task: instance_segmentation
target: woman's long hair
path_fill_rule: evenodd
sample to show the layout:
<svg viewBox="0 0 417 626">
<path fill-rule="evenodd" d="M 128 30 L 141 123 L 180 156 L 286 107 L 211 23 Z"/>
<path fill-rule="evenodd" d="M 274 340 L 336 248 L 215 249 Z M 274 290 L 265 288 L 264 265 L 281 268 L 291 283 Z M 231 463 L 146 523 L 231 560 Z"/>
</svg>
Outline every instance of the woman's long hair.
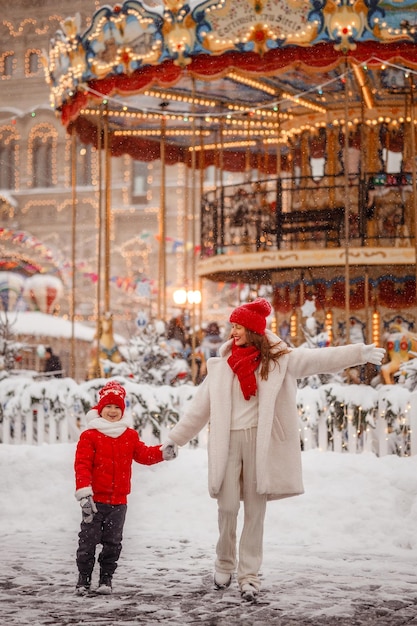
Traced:
<svg viewBox="0 0 417 626">
<path fill-rule="evenodd" d="M 261 360 L 260 370 L 261 380 L 267 380 L 269 372 L 279 360 L 281 356 L 290 352 L 288 346 L 281 340 L 275 343 L 271 344 L 268 340 L 266 335 L 261 335 L 246 328 L 246 336 L 249 345 L 253 345 L 260 350 Z"/>
</svg>

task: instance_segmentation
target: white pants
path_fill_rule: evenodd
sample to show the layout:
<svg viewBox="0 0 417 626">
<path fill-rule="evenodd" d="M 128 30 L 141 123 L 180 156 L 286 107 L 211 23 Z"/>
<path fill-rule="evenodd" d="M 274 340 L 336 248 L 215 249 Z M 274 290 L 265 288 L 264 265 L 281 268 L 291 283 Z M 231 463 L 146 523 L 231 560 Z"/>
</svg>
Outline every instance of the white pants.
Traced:
<svg viewBox="0 0 417 626">
<path fill-rule="evenodd" d="M 260 588 L 259 571 L 262 562 L 263 552 L 263 533 L 267 496 L 256 494 L 256 439 L 257 427 L 245 430 L 231 430 L 229 454 L 225 476 L 218 497 L 218 515 L 219 537 L 216 549 L 217 558 L 215 564 L 215 570 L 224 573 L 232 573 L 237 568 L 237 576 L 240 587 L 245 583 L 251 583 L 258 589 Z M 244 509 L 244 522 L 239 544 L 239 559 L 237 565 L 236 558 L 236 537 L 237 521 L 241 494 L 243 499 Z"/>
</svg>

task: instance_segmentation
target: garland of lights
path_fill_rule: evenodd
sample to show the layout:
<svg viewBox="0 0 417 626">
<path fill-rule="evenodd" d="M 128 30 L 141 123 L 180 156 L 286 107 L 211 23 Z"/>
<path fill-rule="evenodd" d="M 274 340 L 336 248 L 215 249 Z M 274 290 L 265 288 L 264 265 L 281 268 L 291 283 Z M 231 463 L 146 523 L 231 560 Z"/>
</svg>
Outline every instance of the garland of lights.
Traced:
<svg viewBox="0 0 417 626">
<path fill-rule="evenodd" d="M 203 119 L 207 122 L 214 123 L 218 122 L 222 119 L 229 120 L 244 113 L 254 116 L 267 117 L 278 114 L 281 122 L 294 120 L 294 115 L 280 113 L 281 106 L 289 101 L 319 113 L 326 114 L 326 109 L 306 99 L 310 95 L 317 93 L 321 96 L 325 88 L 339 82 L 346 82 L 347 78 L 356 72 L 359 68 L 366 72 L 371 65 L 378 64 L 383 71 L 387 67 L 404 72 L 405 79 L 411 76 L 417 76 L 417 70 L 383 60 L 373 55 L 365 61 L 355 64 L 349 69 L 335 77 L 319 85 L 294 94 L 283 92 L 278 99 L 261 105 L 257 104 L 252 107 L 248 106 L 203 99 L 173 92 L 166 90 L 146 89 L 143 94 L 166 100 L 196 104 L 204 104 L 209 107 L 214 107 L 226 104 L 228 110 L 223 113 L 208 114 L 195 112 L 179 113 L 162 112 L 158 109 L 150 107 L 140 109 L 130 106 L 127 101 L 123 101 L 104 94 L 88 86 L 83 86 L 83 92 L 101 100 L 103 105 L 112 104 L 118 109 L 110 113 L 116 117 L 139 117 L 145 119 L 159 119 L 163 118 L 167 120 L 189 122 L 193 119 Z M 103 115 L 110 114 L 104 109 L 97 109 L 89 108 L 80 110 L 80 114 Z M 232 72 L 232 78 L 252 87 L 255 80 Z M 339 120 L 331 120 L 336 125 L 344 125 L 344 119 L 340 118 Z M 365 121 L 369 124 L 378 123 L 372 117 Z M 242 125 L 248 120 L 241 120 Z"/>
<path fill-rule="evenodd" d="M 0 227 L 0 240 L 2 239 L 16 245 L 32 249 L 42 257 L 46 261 L 53 263 L 55 267 L 54 272 L 60 273 L 64 276 L 72 271 L 72 265 L 67 261 L 57 259 L 53 250 L 44 244 L 35 237 L 26 232 Z M 155 281 L 145 278 L 134 279 L 127 277 L 117 275 L 110 277 L 110 281 L 117 286 L 129 291 L 133 291 L 139 283 L 144 283 L 155 284 Z M 89 271 L 86 267 L 86 263 L 83 261 L 76 264 L 77 269 L 82 271 L 83 276 L 91 279 L 92 282 L 97 282 L 98 278 L 97 272 Z M 173 252 L 177 254 L 179 250 L 184 248 L 184 241 L 178 237 L 178 239 L 167 236 L 165 239 L 167 243 L 171 243 Z M 39 273 L 45 273 L 45 269 L 40 265 L 34 265 L 33 260 L 29 261 L 25 255 L 18 258 L 25 263 L 30 265 Z M 158 235 L 152 235 L 146 231 L 137 236 L 140 241 L 145 242 L 151 237 L 158 239 Z M 188 250 L 192 249 L 192 243 L 187 241 L 185 245 Z M 195 246 L 194 253 L 196 254 L 200 251 L 200 246 Z M 127 256 L 126 251 L 123 255 Z M 137 254 L 137 250 L 136 252 L 131 254 Z"/>
<path fill-rule="evenodd" d="M 161 112 L 160 110 L 148 108 L 146 110 L 133 107 L 124 102 L 103 94 L 89 87 L 84 89 L 85 93 L 100 99 L 103 105 L 109 104 L 122 109 L 110 112 L 116 117 L 125 118 L 137 117 L 145 120 L 160 119 L 177 122 L 182 121 L 185 125 L 195 119 L 202 119 L 209 124 L 220 124 L 223 119 L 225 124 L 240 125 L 243 134 L 249 120 L 240 118 L 242 112 L 250 114 L 249 127 L 260 134 L 266 134 L 269 125 L 271 133 L 276 133 L 276 125 L 272 122 L 268 125 L 262 122 L 262 127 L 257 130 L 256 125 L 261 123 L 256 121 L 255 117 L 266 117 L 279 115 L 281 137 L 276 139 L 266 139 L 265 143 L 282 143 L 306 131 L 315 132 L 319 129 L 330 126 L 343 127 L 345 122 L 343 117 L 329 121 L 325 120 L 307 123 L 295 128 L 287 129 L 281 125 L 293 121 L 293 115 L 280 113 L 279 108 L 289 100 L 307 107 L 315 104 L 310 102 L 305 98 L 315 92 L 321 92 L 328 86 L 335 82 L 343 81 L 359 68 L 366 72 L 369 66 L 375 63 L 379 64 L 382 69 L 389 67 L 404 72 L 405 79 L 411 76 L 417 76 L 417 71 L 398 64 L 382 60 L 378 57 L 372 56 L 352 69 L 316 87 L 294 94 L 283 94 L 281 98 L 267 104 L 252 107 L 229 104 L 230 109 L 238 109 L 214 114 L 190 112 L 173 114 L 168 111 Z M 368 117 L 364 121 L 367 126 L 375 126 L 383 121 L 388 124 L 397 125 L 405 121 L 410 122 L 410 117 L 401 117 L 381 116 L 377 111 L 372 117 L 368 110 Z M 189 102 L 191 96 L 171 95 L 169 91 L 145 90 L 144 94 L 152 95 L 177 102 Z M 114 131 L 114 135 L 151 136 L 157 131 L 145 130 L 138 131 L 132 130 Z M 81 115 L 109 115 L 110 113 L 102 109 L 87 108 L 80 111 Z M 37 111 L 44 107 L 36 107 L 22 113 L 17 117 L 23 117 L 29 114 L 34 118 Z M 187 134 L 188 131 L 167 129 L 167 135 Z M 15 124 L 17 115 L 3 119 L 2 124 Z M 353 127 L 361 123 L 358 117 L 348 121 L 349 127 Z M 214 101 L 206 101 L 213 106 L 219 105 Z M 254 79 L 247 79 L 249 85 Z M 243 83 L 246 78 L 240 77 Z M 320 111 L 324 114 L 324 108 Z"/>
</svg>

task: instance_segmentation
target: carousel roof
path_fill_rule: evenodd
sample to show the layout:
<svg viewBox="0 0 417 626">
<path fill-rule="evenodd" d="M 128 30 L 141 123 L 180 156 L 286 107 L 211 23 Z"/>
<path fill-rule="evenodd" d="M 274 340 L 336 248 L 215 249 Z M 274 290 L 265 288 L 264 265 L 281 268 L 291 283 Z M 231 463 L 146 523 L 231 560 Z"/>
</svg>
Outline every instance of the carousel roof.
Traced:
<svg viewBox="0 0 417 626">
<path fill-rule="evenodd" d="M 164 5 L 150 7 L 136 0 L 128 0 L 112 7 L 104 6 L 95 12 L 87 29 L 82 32 L 79 16 L 66 20 L 51 42 L 47 71 L 53 105 L 70 132 L 77 132 L 83 142 L 97 144 L 98 131 L 104 120 L 110 133 L 109 147 L 113 155 L 129 154 L 134 158 L 147 161 L 160 158 L 160 137 L 165 137 L 165 161 L 191 163 L 190 148 L 204 154 L 204 166 L 214 163 L 221 140 L 224 169 L 243 169 L 246 152 L 269 151 L 274 155 L 278 142 L 284 146 L 303 130 L 343 125 L 347 112 L 351 124 L 384 122 L 396 125 L 409 119 L 417 62 L 417 2 L 390 0 L 240 0 L 207 0 L 203 2 L 182 3 L 176 0 L 164 0 Z M 267 167 L 275 168 L 272 159 Z"/>
</svg>

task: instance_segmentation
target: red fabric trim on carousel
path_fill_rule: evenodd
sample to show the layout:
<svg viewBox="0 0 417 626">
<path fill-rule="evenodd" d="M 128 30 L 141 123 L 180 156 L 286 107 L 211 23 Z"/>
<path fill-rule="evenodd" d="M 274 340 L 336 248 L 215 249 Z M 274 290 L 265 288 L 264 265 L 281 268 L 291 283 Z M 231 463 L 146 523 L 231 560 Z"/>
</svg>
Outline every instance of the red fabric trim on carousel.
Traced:
<svg viewBox="0 0 417 626">
<path fill-rule="evenodd" d="M 314 46 L 298 47 L 292 46 L 270 50 L 261 56 L 255 53 L 227 52 L 219 56 L 203 54 L 194 57 L 187 67 L 187 72 L 198 78 L 221 76 L 232 68 L 265 76 L 298 64 L 308 71 L 320 71 L 332 69 L 346 56 L 335 49 L 333 43 L 322 43 Z M 128 94 L 135 93 L 153 84 L 166 87 L 174 85 L 184 71 L 172 61 L 166 61 L 160 65 L 143 67 L 129 75 L 124 74 L 91 81 L 89 87 L 102 95 L 109 96 L 115 93 Z M 370 67 L 381 65 L 381 61 L 390 61 L 404 64 L 412 68 L 417 68 L 417 46 L 405 42 L 384 44 L 377 42 L 359 42 L 355 50 L 348 52 L 347 56 L 361 63 L 366 61 Z M 61 106 L 61 118 L 64 125 L 77 118 L 81 109 L 87 105 L 87 95 L 78 91 L 73 100 Z"/>
</svg>

